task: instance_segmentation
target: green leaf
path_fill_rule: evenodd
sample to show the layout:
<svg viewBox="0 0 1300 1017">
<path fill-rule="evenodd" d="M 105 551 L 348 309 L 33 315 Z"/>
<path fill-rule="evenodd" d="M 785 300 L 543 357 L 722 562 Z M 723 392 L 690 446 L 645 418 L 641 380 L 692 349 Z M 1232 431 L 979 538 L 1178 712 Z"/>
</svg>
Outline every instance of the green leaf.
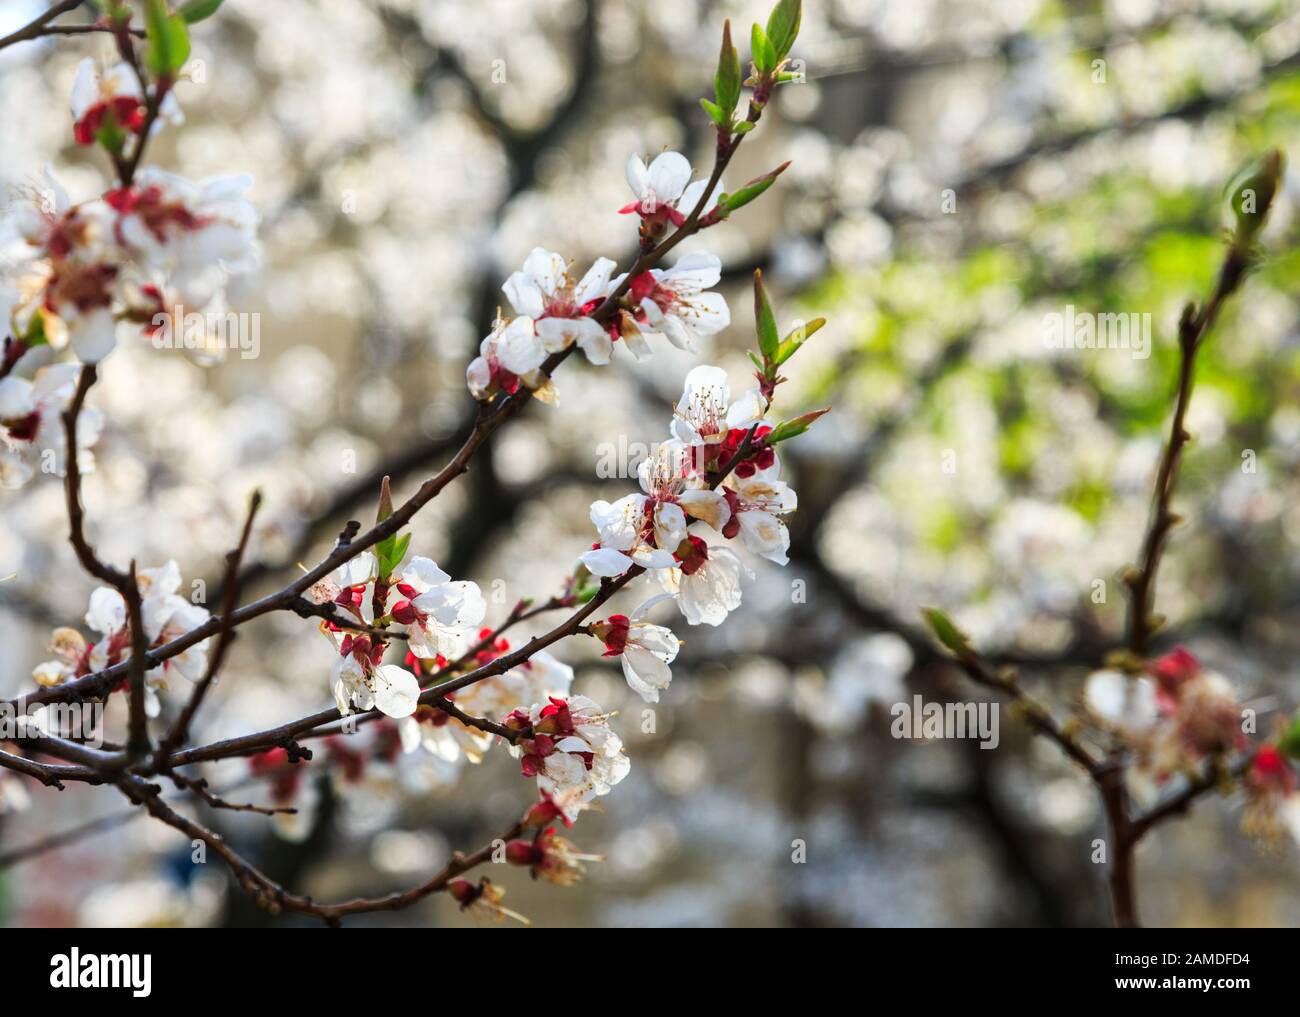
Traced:
<svg viewBox="0 0 1300 1017">
<path fill-rule="evenodd" d="M 766 30 L 766 34 L 773 48 L 775 57 L 773 67 L 789 53 L 798 34 L 801 21 L 801 0 L 779 0 L 769 17 Z"/>
<path fill-rule="evenodd" d="M 190 44 L 186 19 L 180 15 L 169 13 L 165 0 L 147 0 L 145 11 L 146 36 L 149 44 L 145 54 L 145 63 L 154 74 L 163 77 L 170 77 L 183 66 L 190 54 Z"/>
<path fill-rule="evenodd" d="M 395 534 L 376 544 L 376 556 L 378 560 L 378 570 L 380 579 L 387 580 L 400 565 L 408 549 L 411 537 L 410 532 L 399 536 Z"/>
<path fill-rule="evenodd" d="M 780 166 L 761 177 L 751 180 L 732 193 L 720 197 L 720 203 L 730 212 L 751 202 L 773 185 L 779 175 L 790 165 L 788 161 Z"/>
<path fill-rule="evenodd" d="M 777 62 L 773 46 L 761 26 L 756 23 L 752 26 L 751 37 L 751 52 L 752 60 L 756 70 L 761 74 L 765 74 L 774 70 Z"/>
<path fill-rule="evenodd" d="M 1237 222 L 1239 236 L 1248 242 L 1254 238 L 1264 225 L 1281 179 L 1284 162 L 1281 150 L 1275 149 L 1241 170 L 1227 186 L 1226 193 Z"/>
<path fill-rule="evenodd" d="M 178 12 L 187 23 L 192 24 L 202 21 L 216 13 L 224 0 L 188 0 L 179 7 Z"/>
<path fill-rule="evenodd" d="M 729 19 L 724 24 L 724 28 L 717 69 L 715 73 L 714 88 L 716 104 L 725 114 L 728 122 L 739 101 L 741 86 L 741 72 L 738 52 L 732 42 Z"/>
<path fill-rule="evenodd" d="M 936 637 L 946 648 L 959 657 L 968 655 L 972 652 L 968 637 L 952 622 L 944 612 L 936 608 L 924 608 L 922 614 Z"/>
<path fill-rule="evenodd" d="M 765 363 L 772 363 L 780 341 L 770 299 L 762 282 L 762 269 L 756 269 L 754 275 L 754 297 L 756 324 L 759 346 Z"/>
<path fill-rule="evenodd" d="M 1300 759 L 1300 710 L 1294 717 L 1290 726 L 1278 741 L 1278 750 L 1292 759 Z"/>
<path fill-rule="evenodd" d="M 713 122 L 718 126 L 724 128 L 728 127 L 729 119 L 728 114 L 725 112 L 713 102 L 706 98 L 701 98 L 700 103 Z"/>
<path fill-rule="evenodd" d="M 767 444 L 774 445 L 807 432 L 813 423 L 819 418 L 829 412 L 830 408 L 826 407 L 790 419 L 776 426 L 765 438 Z"/>
<path fill-rule="evenodd" d="M 733 133 L 738 134 L 745 134 L 752 130 L 756 125 L 754 122 L 746 120 L 737 124 L 733 129 Z"/>
<path fill-rule="evenodd" d="M 777 366 L 784 364 L 799 348 L 809 338 L 823 327 L 827 319 L 820 317 L 799 326 L 790 332 L 779 344 L 774 360 Z"/>
</svg>

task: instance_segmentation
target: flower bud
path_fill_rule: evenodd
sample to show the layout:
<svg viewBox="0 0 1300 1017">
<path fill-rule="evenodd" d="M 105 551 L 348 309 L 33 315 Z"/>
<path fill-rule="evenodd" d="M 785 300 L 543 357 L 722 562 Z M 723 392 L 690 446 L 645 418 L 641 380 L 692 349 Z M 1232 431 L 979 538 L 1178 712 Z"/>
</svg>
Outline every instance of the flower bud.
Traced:
<svg viewBox="0 0 1300 1017">
<path fill-rule="evenodd" d="M 404 599 L 399 601 L 391 608 L 390 613 L 394 619 L 400 624 L 408 625 L 413 624 L 418 620 L 419 614 L 408 599 Z"/>
<path fill-rule="evenodd" d="M 448 883 L 446 892 L 464 908 L 474 903 L 482 893 L 481 887 L 464 878 L 457 878 Z"/>
<path fill-rule="evenodd" d="M 506 844 L 505 856 L 508 863 L 513 865 L 530 867 L 542 860 L 543 854 L 531 841 L 517 839 L 511 841 Z"/>
</svg>

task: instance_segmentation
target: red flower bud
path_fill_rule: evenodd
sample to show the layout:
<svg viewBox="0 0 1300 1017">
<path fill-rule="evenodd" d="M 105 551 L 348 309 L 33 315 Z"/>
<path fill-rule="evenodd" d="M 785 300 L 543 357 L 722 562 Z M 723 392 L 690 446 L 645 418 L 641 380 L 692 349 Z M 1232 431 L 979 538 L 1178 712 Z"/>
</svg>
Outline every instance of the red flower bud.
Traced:
<svg viewBox="0 0 1300 1017">
<path fill-rule="evenodd" d="M 391 608 L 390 612 L 394 619 L 400 624 L 408 625 L 416 623 L 419 618 L 419 612 L 414 608 L 409 599 L 404 599 L 399 601 Z"/>
<path fill-rule="evenodd" d="M 508 863 L 514 865 L 531 867 L 543 860 L 543 852 L 535 846 L 533 842 L 522 840 L 512 840 L 506 844 L 505 856 Z"/>
<path fill-rule="evenodd" d="M 447 893 L 464 908 L 474 903 L 482 893 L 482 889 L 480 885 L 475 884 L 464 878 L 457 878 L 447 883 Z"/>
</svg>

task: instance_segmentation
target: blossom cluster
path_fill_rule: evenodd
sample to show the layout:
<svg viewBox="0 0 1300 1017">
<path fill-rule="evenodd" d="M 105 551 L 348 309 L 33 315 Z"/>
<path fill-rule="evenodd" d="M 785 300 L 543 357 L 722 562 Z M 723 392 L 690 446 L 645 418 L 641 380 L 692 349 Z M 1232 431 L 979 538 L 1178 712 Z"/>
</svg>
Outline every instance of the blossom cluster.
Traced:
<svg viewBox="0 0 1300 1017">
<path fill-rule="evenodd" d="M 620 657 L 628 683 L 645 701 L 654 702 L 671 680 L 670 667 L 680 644 L 670 630 L 645 620 L 650 608 L 663 601 L 673 600 L 689 625 L 720 625 L 742 602 L 742 582 L 754 574 L 724 541 L 738 539 L 747 551 L 781 566 L 788 563 L 789 532 L 782 517 L 797 508 L 797 495 L 780 477 L 781 465 L 769 440 L 774 429 L 765 416 L 771 401 L 756 387 L 733 401 L 727 376 L 720 368 L 702 364 L 689 373 L 669 426 L 670 437 L 656 446 L 637 468 L 641 491 L 612 502 L 597 500 L 589 512 L 599 538 L 580 560 L 595 577 L 618 577 L 634 569 L 646 571 L 646 580 L 656 592 L 630 616 L 616 615 L 592 626 L 605 643 L 607 655 Z M 718 539 L 711 541 L 689 529 L 693 522 L 704 523 Z"/>
<path fill-rule="evenodd" d="M 80 369 L 76 364 L 65 363 L 46 366 L 37 371 L 32 381 L 12 374 L 0 379 L 0 487 L 15 488 L 25 485 L 37 470 L 63 475 L 66 464 L 66 440 L 61 415 L 73 398 Z M 92 407 L 81 411 L 76 434 L 79 470 L 84 473 L 94 471 L 94 460 L 91 448 L 98 440 L 102 427 L 102 415 Z"/>
<path fill-rule="evenodd" d="M 650 354 L 649 337 L 662 336 L 679 349 L 696 353 L 699 338 L 715 334 L 730 325 L 730 313 L 724 297 L 710 290 L 721 280 L 721 260 L 705 251 L 688 254 L 669 269 L 650 268 L 628 280 L 626 274 L 611 278 L 616 262 L 601 257 L 576 281 L 562 255 L 537 247 L 502 287 L 517 316 L 497 321 L 467 370 L 467 384 L 477 399 L 486 400 L 501 392 L 514 393 L 521 384 L 543 397 L 550 397 L 549 380 L 541 370 L 547 357 L 576 345 L 593 365 L 609 364 L 615 343 L 621 340 L 638 360 Z M 690 211 L 703 195 L 706 180 L 690 181 L 694 173 L 687 159 L 678 152 L 663 152 L 647 168 L 637 154 L 630 157 L 627 177 L 638 199 L 622 211 L 635 211 L 646 221 L 669 219 L 680 224 L 683 209 Z M 612 294 L 627 293 L 612 317 L 598 320 L 596 315 Z M 710 198 L 715 205 L 722 186 L 720 181 Z"/>
<path fill-rule="evenodd" d="M 511 654 L 503 629 L 523 618 L 523 607 L 498 629 L 483 627 L 488 607 L 477 583 L 454 579 L 427 556 L 406 556 L 411 537 L 397 528 L 387 479 L 381 489 L 377 528 L 354 547 L 343 541 L 325 565 L 273 597 L 272 606 L 318 620 L 331 649 L 328 688 L 339 714 L 300 736 L 315 741 L 345 804 L 349 788 L 373 789 L 406 753 L 444 774 L 481 761 L 495 740 L 505 741 L 523 776 L 535 781 L 539 798 L 507 836 L 504 859 L 560 886 L 574 882 L 590 859 L 556 832 L 627 777 L 631 765 L 609 711 L 573 689 L 574 670 L 540 647 L 580 634 L 598 638 L 607 657 L 619 657 L 629 688 L 651 703 L 668 687 L 681 640 L 647 615 L 660 602 L 675 602 L 689 624 L 718 626 L 741 603 L 741 582 L 753 575 L 728 541 L 777 564 L 786 565 L 790 537 L 781 516 L 796 508 L 795 494 L 781 479 L 775 444 L 805 430 L 816 414 L 774 425 L 767 417 L 782 366 L 807 335 L 779 338 L 757 274 L 759 342 L 757 386 L 733 401 L 726 373 L 707 364 L 690 371 L 663 440 L 637 469 L 641 492 L 590 506 L 599 539 L 581 557 L 564 594 L 544 606 L 578 608 L 571 620 Z M 75 202 L 52 174 L 15 197 L 1 235 L 0 294 L 10 326 L 0 373 L 0 481 L 17 486 L 50 453 L 49 473 L 63 470 L 65 427 L 75 429 L 79 468 L 88 469 L 101 420 L 83 403 L 97 364 L 124 338 L 153 339 L 186 311 L 220 310 L 232 278 L 258 265 L 257 212 L 247 198 L 248 176 L 193 182 L 141 162 L 146 142 L 161 125 L 183 120 L 174 89 L 190 52 L 187 27 L 218 7 L 148 0 L 143 58 L 137 61 L 129 5 L 111 3 L 94 29 L 111 31 L 124 61 L 101 72 L 91 60 L 78 67 L 71 100 L 73 141 L 108 154 L 117 181 L 99 196 Z M 731 324 L 718 257 L 700 250 L 663 263 L 678 240 L 718 224 L 772 185 L 783 166 L 727 195 L 721 178 L 734 150 L 756 124 L 775 84 L 795 79 L 785 67 L 801 18 L 798 0 L 779 0 L 765 30 L 754 25 L 753 94 L 746 119 L 737 119 L 742 79 L 728 24 L 708 112 L 717 129 L 717 161 L 704 177 L 677 151 L 628 159 L 626 174 L 634 199 L 617 211 L 639 218 L 640 255 L 626 274 L 601 256 L 580 277 L 562 256 L 538 246 L 502 286 L 514 314 L 496 321 L 465 375 L 473 397 L 511 412 L 528 396 L 553 402 L 552 371 L 576 346 L 592 365 L 608 365 L 619 342 L 639 361 L 655 336 L 688 353 Z M 144 670 L 147 717 L 162 712 L 158 694 L 173 671 L 206 689 L 222 656 L 198 630 L 213 625 L 207 608 L 180 595 L 180 567 L 172 561 L 94 590 L 84 619 L 93 636 L 67 626 L 54 631 L 50 658 L 32 671 L 36 685 L 49 688 L 116 668 L 147 647 L 153 665 Z M 254 735 L 242 747 L 275 806 L 262 809 L 286 836 L 303 837 L 311 828 L 318 782 L 304 778 L 305 745 Z M 501 916 L 501 890 L 457 878 L 444 887 L 462 907 Z M 651 590 L 636 611 L 581 624 L 634 579 Z M 80 360 L 41 367 L 30 379 L 13 373 L 27 353 L 39 346 Z M 131 755 L 149 743 L 147 725 L 133 712 Z M 231 567 L 238 566 L 253 528 L 256 497 Z M 93 558 L 74 517 L 73 542 L 83 559 Z M 173 730 L 184 738 L 201 692 Z M 371 737 L 353 743 L 354 724 L 369 721 Z M 168 773 L 167 740 L 151 765 Z M 486 437 L 483 414 L 465 456 Z M 221 646 L 237 621 L 227 610 Z M 71 505 L 78 499 L 74 472 L 66 490 Z"/>
<path fill-rule="evenodd" d="M 50 647 L 54 657 L 37 665 L 32 674 L 38 686 L 51 688 L 120 663 L 131 658 L 133 645 L 126 603 L 118 589 L 103 585 L 92 591 L 84 622 L 96 636 L 91 642 L 77 629 L 62 626 L 53 631 Z M 141 602 L 141 620 L 149 649 L 160 647 L 205 623 L 209 619 L 208 609 L 180 595 L 181 575 L 177 563 L 171 559 L 160 567 L 140 571 L 137 578 Z M 159 715 L 161 707 L 156 690 L 167 688 L 167 679 L 174 673 L 194 683 L 202 678 L 208 666 L 209 639 L 203 639 L 145 671 L 146 712 L 151 718 Z M 126 678 L 117 688 L 126 688 Z"/>
<path fill-rule="evenodd" d="M 1205 668 L 1197 657 L 1181 646 L 1150 662 L 1144 674 L 1133 677 L 1116 670 L 1100 670 L 1090 675 L 1084 689 L 1084 704 L 1091 716 L 1123 741 L 1137 757 L 1127 773 L 1129 791 L 1140 801 L 1154 803 L 1161 789 L 1179 774 L 1194 778 L 1206 764 L 1214 765 L 1234 754 L 1249 751 L 1252 713 L 1244 707 L 1233 684 L 1224 676 Z M 1266 743 L 1255 751 L 1243 780 L 1247 803 L 1242 822 L 1247 831 L 1270 841 L 1284 831 L 1300 843 L 1300 793 L 1293 759 L 1300 744 L 1289 734 L 1275 743 Z"/>
<path fill-rule="evenodd" d="M 68 349 L 85 364 L 101 361 L 125 335 L 152 340 L 168 320 L 183 320 L 188 312 L 223 310 L 229 281 L 258 265 L 257 211 L 245 194 L 253 181 L 246 175 L 219 177 L 197 182 L 146 164 L 94 198 L 75 202 L 48 166 L 42 180 L 24 187 L 10 199 L 0 235 L 0 300 L 10 337 L 4 350 L 8 369 L 31 348 Z M 48 450 L 56 456 L 49 472 L 61 472 L 61 439 L 54 425 L 58 410 L 67 402 L 67 374 L 58 370 L 52 378 L 23 386 L 21 378 L 8 379 L 0 397 L 0 481 L 11 487 L 25 483 L 33 473 L 33 461 Z M 121 169 L 128 144 L 143 145 L 144 99 L 140 76 L 123 62 L 100 74 L 89 58 L 78 67 L 71 100 L 74 139 L 81 145 L 99 144 L 112 153 Z M 153 128 L 182 119 L 175 92 L 168 89 L 159 101 Z M 210 358 L 222 352 L 221 343 L 199 343 L 196 353 Z M 97 431 L 93 421 L 86 419 L 84 443 L 93 444 Z"/>
</svg>

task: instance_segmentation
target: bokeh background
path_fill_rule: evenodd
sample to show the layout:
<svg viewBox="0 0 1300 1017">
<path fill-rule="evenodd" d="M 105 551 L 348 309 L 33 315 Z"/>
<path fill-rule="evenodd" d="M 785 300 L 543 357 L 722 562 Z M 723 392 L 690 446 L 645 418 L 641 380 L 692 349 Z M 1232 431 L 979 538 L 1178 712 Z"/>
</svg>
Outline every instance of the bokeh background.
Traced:
<svg viewBox="0 0 1300 1017">
<path fill-rule="evenodd" d="M 782 457 L 800 498 L 787 570 L 758 562 L 742 608 L 720 629 L 690 629 L 652 735 L 640 734 L 641 704 L 591 645 L 561 645 L 582 692 L 617 710 L 634 769 L 572 838 L 607 859 L 569 890 L 531 883 L 523 870 L 488 872 L 538 925 L 1094 925 L 1108 921 L 1103 870 L 1089 860 L 1102 821 L 1088 781 L 1003 711 L 1000 747 L 891 739 L 889 706 L 907 698 L 978 700 L 920 630 L 918 608 L 936 603 L 1064 713 L 1123 626 L 1119 572 L 1137 553 L 1176 366 L 1173 332 L 1181 304 L 1207 291 L 1221 250 L 1224 184 L 1250 155 L 1278 145 L 1300 162 L 1300 17 L 1294 3 L 1271 0 L 809 0 L 796 50 L 808 80 L 785 88 L 725 178 L 734 185 L 792 158 L 778 186 L 702 241 L 723 259 L 734 324 L 693 358 L 660 344 L 653 360 L 595 370 L 572 359 L 558 376 L 559 408 L 532 405 L 414 525 L 413 548 L 484 587 L 496 622 L 519 597 L 553 594 L 590 538 L 589 502 L 623 495 L 633 482 L 598 477 L 602 454 L 662 436 L 683 375 L 697 362 L 717 362 L 746 384 L 751 271 L 762 266 L 783 326 L 824 314 L 831 321 L 792 362 L 780 409 L 835 408 Z M 713 137 L 696 99 L 709 89 L 721 22 L 765 20 L 768 3 L 676 0 L 232 0 L 194 32 L 196 81 L 178 86 L 188 123 L 156 140 L 150 160 L 190 176 L 252 171 L 266 265 L 231 301 L 262 316 L 260 357 L 207 366 L 143 346 L 116 351 L 91 397 L 108 421 L 85 492 L 91 537 L 110 560 L 178 561 L 187 581 L 216 583 L 251 489 L 265 492 L 245 597 L 272 589 L 324 554 L 347 518 L 370 519 L 381 475 L 403 496 L 451 455 L 472 410 L 463 371 L 503 298 L 499 285 L 538 244 L 585 264 L 634 252 L 623 167 L 629 153 L 681 149 L 706 173 Z M 1183 642 L 1232 680 L 1269 725 L 1300 702 L 1297 566 L 1300 543 L 1296 213 L 1300 179 L 1292 169 L 1263 242 L 1270 252 L 1203 352 L 1179 504 L 1184 513 L 1158 584 L 1164 647 Z M 9 925 L 275 924 L 228 887 L 221 863 L 192 866 L 189 845 L 101 789 L 13 791 L 0 804 L 0 919 Z M 280 839 L 265 818 L 197 810 L 275 876 L 321 898 L 398 889 L 507 826 L 534 792 L 498 748 L 479 766 L 449 775 L 420 752 L 346 782 L 313 763 L 321 807 L 306 841 Z M 1300 850 L 1245 840 L 1237 801 L 1213 797 L 1142 844 L 1138 888 L 1148 924 L 1293 925 L 1300 921 Z M 79 624 L 91 588 L 66 543 L 61 487 L 47 477 L 1 500 L 0 694 L 26 689 L 54 625 Z M 110 55 L 104 38 L 30 42 L 0 53 L 0 177 L 10 186 L 31 182 L 50 161 L 78 199 L 106 187 L 105 165 L 71 146 L 66 97 L 79 58 Z M 306 620 L 275 615 L 242 629 L 198 732 L 204 740 L 269 726 L 328 706 L 329 646 Z M 1065 308 L 1153 315 L 1153 354 L 1047 350 L 1042 323 Z M 450 899 L 356 923 L 466 925 Z M 103 828 L 31 858 L 4 854 L 103 817 Z M 41 3 L 5 0 L 0 34 L 31 20 Z M 246 779 L 247 765 L 231 761 L 206 774 L 217 788 Z"/>
</svg>

